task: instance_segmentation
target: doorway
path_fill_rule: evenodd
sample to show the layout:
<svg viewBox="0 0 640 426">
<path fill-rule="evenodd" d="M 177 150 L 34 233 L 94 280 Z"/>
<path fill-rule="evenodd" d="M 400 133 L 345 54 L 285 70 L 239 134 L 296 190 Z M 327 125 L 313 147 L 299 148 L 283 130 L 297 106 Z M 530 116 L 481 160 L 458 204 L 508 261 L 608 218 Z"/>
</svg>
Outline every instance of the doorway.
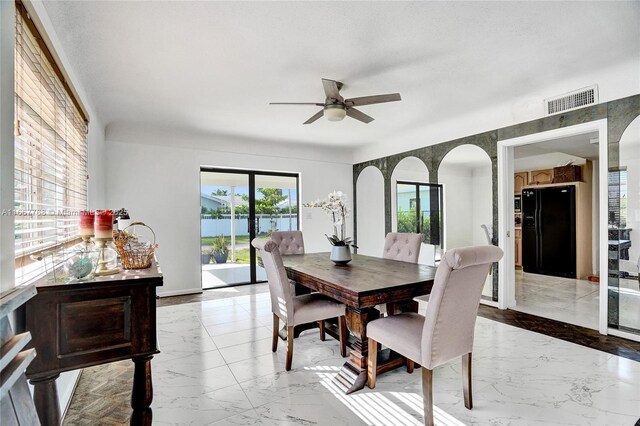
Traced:
<svg viewBox="0 0 640 426">
<path fill-rule="evenodd" d="M 598 232 L 597 214 L 598 182 L 597 175 L 592 172 L 599 162 L 598 132 L 592 131 L 514 147 L 514 210 L 516 255 L 515 260 L 515 310 L 597 330 L 599 302 L 597 250 Z"/>
<path fill-rule="evenodd" d="M 498 230 L 500 245 L 505 252 L 499 271 L 499 306 L 596 329 L 605 334 L 607 305 L 606 294 L 608 277 L 607 252 L 607 147 L 606 120 L 597 121 L 503 141 L 498 143 L 498 218 L 501 225 Z M 543 250 L 535 244 L 543 244 L 542 240 L 531 239 L 543 231 L 535 225 L 546 224 L 541 216 L 541 208 L 531 208 L 532 202 L 553 196 L 570 199 L 568 209 L 575 208 L 582 201 L 580 211 L 589 217 L 574 215 L 571 220 L 581 220 L 580 224 L 567 222 L 567 227 L 574 226 L 573 232 L 582 239 L 568 242 L 560 257 L 564 263 L 559 265 L 556 258 L 546 264 L 534 257 Z M 553 182 L 553 174 L 557 167 L 575 165 L 585 172 L 588 183 L 581 177 Z M 590 196 L 580 200 L 572 191 L 588 192 Z M 590 275 L 599 275 L 599 282 L 595 283 L 587 280 Z M 575 254 L 577 261 L 573 259 L 571 247 L 581 252 Z M 549 189 L 554 194 L 540 193 Z M 524 233 L 530 238 L 524 242 Z M 530 210 L 534 212 L 525 218 Z M 525 205 L 525 195 L 529 205 Z M 556 220 L 558 215 L 551 217 Z"/>
<path fill-rule="evenodd" d="M 266 275 L 264 269 L 258 266 L 255 249 L 249 243 L 256 237 L 268 238 L 272 231 L 298 230 L 299 226 L 298 206 L 299 182 L 299 174 L 272 172 L 208 168 L 202 167 L 200 175 L 201 248 L 202 288 L 207 289 L 243 284 L 250 284 L 266 281 Z"/>
</svg>

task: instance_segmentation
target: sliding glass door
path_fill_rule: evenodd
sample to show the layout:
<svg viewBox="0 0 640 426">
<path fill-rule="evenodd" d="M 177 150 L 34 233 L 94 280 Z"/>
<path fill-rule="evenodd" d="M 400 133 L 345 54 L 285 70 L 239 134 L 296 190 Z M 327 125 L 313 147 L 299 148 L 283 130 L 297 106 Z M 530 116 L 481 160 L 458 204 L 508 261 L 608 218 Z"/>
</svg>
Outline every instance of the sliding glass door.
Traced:
<svg viewBox="0 0 640 426">
<path fill-rule="evenodd" d="M 206 289 L 232 285 L 254 283 L 267 280 L 263 268 L 257 266 L 255 251 L 249 242 L 256 237 L 267 238 L 272 231 L 298 230 L 298 174 L 223 169 L 201 168 L 201 189 L 200 190 L 202 287 Z"/>
</svg>

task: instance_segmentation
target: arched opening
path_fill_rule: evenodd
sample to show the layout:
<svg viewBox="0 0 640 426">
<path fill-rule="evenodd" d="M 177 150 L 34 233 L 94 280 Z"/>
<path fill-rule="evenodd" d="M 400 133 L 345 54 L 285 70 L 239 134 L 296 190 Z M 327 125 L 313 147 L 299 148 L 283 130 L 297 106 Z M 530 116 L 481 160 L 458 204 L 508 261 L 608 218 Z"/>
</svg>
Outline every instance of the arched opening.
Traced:
<svg viewBox="0 0 640 426">
<path fill-rule="evenodd" d="M 617 257 L 618 266 L 609 271 L 610 280 L 609 285 L 609 304 L 608 309 L 609 327 L 636 334 L 640 334 L 640 231 L 640 172 L 640 117 L 637 117 L 625 130 L 619 142 L 619 167 L 609 169 L 608 189 L 609 195 L 609 259 Z"/>
<path fill-rule="evenodd" d="M 492 237 L 491 226 L 493 218 L 492 205 L 492 189 L 491 160 L 484 150 L 474 145 L 462 145 L 451 150 L 443 159 L 438 170 L 438 180 L 444 187 L 445 232 L 444 243 L 445 249 L 468 246 L 490 244 Z"/>
<path fill-rule="evenodd" d="M 436 253 L 441 244 L 440 235 L 441 210 L 440 191 L 436 186 L 429 184 L 429 172 L 424 162 L 416 157 L 406 157 L 397 164 L 392 173 L 391 180 L 391 216 L 392 230 L 398 232 L 413 232 L 422 233 L 424 243 L 421 248 L 419 263 L 435 265 Z M 436 215 L 432 216 L 432 209 L 434 200 L 437 205 L 435 209 Z"/>
<path fill-rule="evenodd" d="M 438 177 L 439 183 L 443 184 L 444 196 L 444 250 L 460 247 L 491 244 L 493 239 L 492 168 L 491 160 L 485 151 L 476 145 L 462 145 L 453 149 L 442 159 L 438 171 Z M 483 289 L 483 298 L 493 299 L 492 277 L 490 274 Z"/>
<path fill-rule="evenodd" d="M 356 219 L 357 227 L 357 237 L 358 253 L 361 254 L 379 257 L 382 253 L 384 245 L 385 214 L 384 205 L 384 178 L 380 170 L 373 166 L 367 166 L 359 175 L 356 184 L 356 197 L 357 215 Z"/>
</svg>

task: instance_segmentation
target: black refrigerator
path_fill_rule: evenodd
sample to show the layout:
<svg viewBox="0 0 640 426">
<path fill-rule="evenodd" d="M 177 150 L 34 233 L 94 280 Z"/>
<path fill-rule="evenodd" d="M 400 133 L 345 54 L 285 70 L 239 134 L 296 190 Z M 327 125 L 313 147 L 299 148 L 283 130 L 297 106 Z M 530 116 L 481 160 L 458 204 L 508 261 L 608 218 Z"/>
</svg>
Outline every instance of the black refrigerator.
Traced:
<svg viewBox="0 0 640 426">
<path fill-rule="evenodd" d="M 522 264 L 524 272 L 571 278 L 576 278 L 576 226 L 575 185 L 540 188 L 527 188 L 522 190 Z"/>
</svg>

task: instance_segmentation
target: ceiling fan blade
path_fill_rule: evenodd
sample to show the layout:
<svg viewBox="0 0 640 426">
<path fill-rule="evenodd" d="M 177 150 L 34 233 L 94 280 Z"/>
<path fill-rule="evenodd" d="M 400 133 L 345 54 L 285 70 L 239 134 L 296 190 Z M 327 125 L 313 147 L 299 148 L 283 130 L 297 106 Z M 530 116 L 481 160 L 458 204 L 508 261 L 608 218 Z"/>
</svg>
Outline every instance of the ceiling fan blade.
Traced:
<svg viewBox="0 0 640 426">
<path fill-rule="evenodd" d="M 325 109 L 321 110 L 306 121 L 302 124 L 310 124 L 314 122 L 323 116 L 324 110 Z"/>
<path fill-rule="evenodd" d="M 346 111 L 346 115 L 350 117 L 365 123 L 366 125 L 375 119 L 371 117 L 354 108 L 347 108 Z"/>
<path fill-rule="evenodd" d="M 307 103 L 287 102 L 270 102 L 269 105 L 307 105 L 324 106 L 324 104 L 322 103 Z"/>
<path fill-rule="evenodd" d="M 347 99 L 344 101 L 347 106 L 358 106 L 389 102 L 400 101 L 401 97 L 399 93 L 391 93 L 393 94 L 388 94 L 368 96 Z"/>
<path fill-rule="evenodd" d="M 326 97 L 328 98 L 335 99 L 340 102 L 343 102 L 344 98 L 340 95 L 339 91 L 342 86 L 342 83 L 336 81 L 322 78 L 322 81 Z"/>
</svg>

